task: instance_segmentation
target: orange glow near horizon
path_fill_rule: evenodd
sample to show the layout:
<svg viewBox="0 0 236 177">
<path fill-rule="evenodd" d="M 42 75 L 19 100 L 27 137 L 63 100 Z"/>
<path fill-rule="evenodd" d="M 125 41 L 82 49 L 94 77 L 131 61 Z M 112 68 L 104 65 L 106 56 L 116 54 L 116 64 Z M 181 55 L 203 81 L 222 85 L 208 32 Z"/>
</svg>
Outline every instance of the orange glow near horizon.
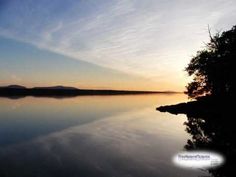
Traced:
<svg viewBox="0 0 236 177">
<path fill-rule="evenodd" d="M 80 83 L 74 82 L 76 83 L 70 82 L 49 82 L 41 83 L 43 82 L 33 83 L 23 81 L 17 82 L 11 82 L 7 81 L 9 82 L 1 82 L 1 86 L 14 85 L 21 85 L 29 88 L 36 87 L 40 87 L 61 86 L 67 86 L 74 87 L 82 89 L 98 89 L 103 90 L 101 89 L 121 90 L 130 90 L 151 91 L 172 91 L 183 92 L 185 88 L 184 86 L 185 82 L 183 80 L 181 86 L 179 81 L 178 84 L 165 82 L 163 83 L 159 83 L 151 81 L 143 82 L 145 81 L 134 82 L 136 81 L 124 82 L 118 82 L 114 81 L 111 83 L 112 82 L 96 83 L 96 82 L 88 84 L 79 82 Z"/>
</svg>

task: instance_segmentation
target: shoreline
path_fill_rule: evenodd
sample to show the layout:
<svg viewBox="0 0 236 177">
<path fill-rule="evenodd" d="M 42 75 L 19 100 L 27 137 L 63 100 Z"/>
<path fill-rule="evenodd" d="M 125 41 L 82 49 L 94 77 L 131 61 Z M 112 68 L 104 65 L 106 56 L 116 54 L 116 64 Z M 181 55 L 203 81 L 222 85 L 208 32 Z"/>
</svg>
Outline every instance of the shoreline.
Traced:
<svg viewBox="0 0 236 177">
<path fill-rule="evenodd" d="M 55 88 L 57 87 L 47 88 L 43 87 L 39 88 L 18 88 L 0 87 L 0 97 L 24 97 L 28 96 L 43 97 L 70 97 L 86 95 L 132 95 L 151 94 L 175 94 L 180 92 L 164 91 L 141 91 L 121 90 L 99 90 L 85 89 L 69 88 L 63 87 L 65 88 Z"/>
<path fill-rule="evenodd" d="M 209 114 L 215 114 L 219 112 L 225 112 L 232 108 L 234 102 L 232 98 L 227 96 L 225 97 L 220 97 L 204 96 L 206 97 L 202 97 L 195 101 L 192 101 L 186 102 L 170 105 L 160 106 L 155 109 L 161 112 L 169 112 L 169 113 L 177 115 L 178 114 L 186 114 L 192 116 L 199 116 Z"/>
</svg>

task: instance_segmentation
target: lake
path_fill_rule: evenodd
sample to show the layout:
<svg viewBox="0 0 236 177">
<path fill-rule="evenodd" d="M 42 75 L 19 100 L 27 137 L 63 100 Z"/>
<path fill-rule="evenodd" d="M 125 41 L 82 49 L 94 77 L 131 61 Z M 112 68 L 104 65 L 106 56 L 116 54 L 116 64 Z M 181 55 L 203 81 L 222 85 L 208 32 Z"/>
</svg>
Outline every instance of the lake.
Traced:
<svg viewBox="0 0 236 177">
<path fill-rule="evenodd" d="M 105 96 L 81 96 L 70 98 L 42 98 L 28 97 L 17 99 L 0 98 L 0 177 L 65 177 L 90 177 L 94 176 L 99 177 L 184 177 L 197 177 L 209 174 L 202 170 L 195 170 L 185 169 L 175 166 L 172 161 L 173 156 L 177 153 L 183 150 L 190 136 L 185 130 L 186 128 L 184 123 L 187 119 L 185 115 L 174 115 L 167 113 L 163 113 L 156 111 L 156 107 L 161 105 L 172 104 L 187 101 L 187 97 L 183 94 L 151 94 L 147 95 L 127 95 Z"/>
</svg>

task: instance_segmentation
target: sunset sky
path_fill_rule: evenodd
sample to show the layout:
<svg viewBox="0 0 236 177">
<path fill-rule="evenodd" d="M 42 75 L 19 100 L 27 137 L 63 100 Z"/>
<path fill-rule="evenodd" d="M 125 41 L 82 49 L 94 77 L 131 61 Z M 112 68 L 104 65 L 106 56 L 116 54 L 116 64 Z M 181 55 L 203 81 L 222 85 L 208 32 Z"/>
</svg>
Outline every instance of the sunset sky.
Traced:
<svg viewBox="0 0 236 177">
<path fill-rule="evenodd" d="M 235 24 L 236 14 L 236 0 L 230 0 L 137 0 L 0 0 L 0 85 L 19 84 L 30 87 L 37 86 L 62 85 L 84 88 L 142 90 L 168 90 L 183 91 L 188 80 L 187 74 L 183 71 L 190 59 L 196 52 L 204 47 L 204 42 L 208 42 L 208 24 L 211 28 L 213 33 L 230 29 Z"/>
</svg>

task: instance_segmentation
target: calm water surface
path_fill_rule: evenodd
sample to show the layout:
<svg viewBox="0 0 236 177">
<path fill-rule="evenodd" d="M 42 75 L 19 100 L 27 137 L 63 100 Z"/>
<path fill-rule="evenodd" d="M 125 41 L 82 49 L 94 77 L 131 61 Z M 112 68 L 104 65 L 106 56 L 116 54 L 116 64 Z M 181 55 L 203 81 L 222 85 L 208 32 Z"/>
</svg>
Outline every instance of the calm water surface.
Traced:
<svg viewBox="0 0 236 177">
<path fill-rule="evenodd" d="M 90 177 L 94 176 L 99 177 L 159 177 L 172 177 L 176 176 L 183 177 L 196 177 L 207 175 L 203 170 L 188 170 L 177 167 L 172 163 L 172 157 L 178 152 L 183 150 L 186 143 L 190 136 L 185 130 L 186 115 L 172 115 L 168 113 L 160 113 L 154 109 L 160 105 L 171 104 L 186 101 L 186 96 L 182 94 L 156 94 L 154 95 L 112 96 L 83 96 L 63 99 L 47 98 L 38 98 L 28 97 L 14 100 L 6 98 L 0 98 L 0 176 L 19 177 Z"/>
</svg>

